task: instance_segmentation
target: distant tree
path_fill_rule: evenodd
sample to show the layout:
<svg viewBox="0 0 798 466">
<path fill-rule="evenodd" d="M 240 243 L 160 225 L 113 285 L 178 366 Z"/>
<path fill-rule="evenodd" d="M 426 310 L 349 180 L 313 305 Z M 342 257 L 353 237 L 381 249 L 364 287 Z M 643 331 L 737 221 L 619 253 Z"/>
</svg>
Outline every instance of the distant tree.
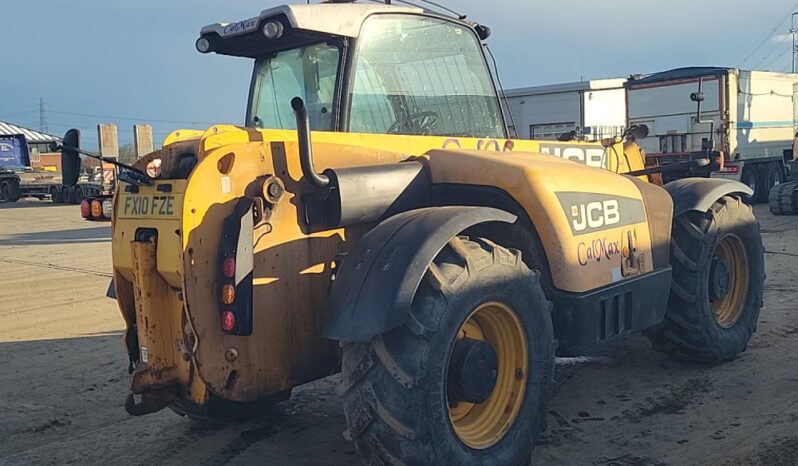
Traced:
<svg viewBox="0 0 798 466">
<path fill-rule="evenodd" d="M 129 164 L 133 162 L 138 158 L 135 151 L 135 147 L 133 143 L 128 143 L 119 147 L 119 156 L 120 162 Z"/>
</svg>

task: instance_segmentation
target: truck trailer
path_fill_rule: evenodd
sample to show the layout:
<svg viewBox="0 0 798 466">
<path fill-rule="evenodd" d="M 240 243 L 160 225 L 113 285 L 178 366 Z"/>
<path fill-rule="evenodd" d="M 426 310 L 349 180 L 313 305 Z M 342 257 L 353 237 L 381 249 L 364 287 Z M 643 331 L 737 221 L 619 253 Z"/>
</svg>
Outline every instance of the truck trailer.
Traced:
<svg viewBox="0 0 798 466">
<path fill-rule="evenodd" d="M 0 202 L 15 202 L 20 199 L 28 197 L 42 200 L 49 197 L 54 203 L 82 204 L 88 198 L 90 213 L 92 200 L 97 199 L 103 200 L 112 197 L 115 186 L 115 171 L 112 165 L 103 164 L 101 168 L 97 168 L 93 174 L 83 174 L 74 186 L 63 185 L 61 173 L 32 167 L 29 146 L 23 133 L 10 135 L 0 135 Z M 84 218 L 109 220 L 103 216 L 83 215 Z M 82 207 L 82 212 L 87 211 Z"/>
<path fill-rule="evenodd" d="M 61 182 L 61 177 L 59 173 L 45 170 L 38 170 L 31 168 L 29 147 L 24 134 L 13 134 L 9 135 L 0 135 L 0 202 L 14 202 L 23 197 L 34 197 L 42 199 L 50 195 L 53 188 L 60 188 Z"/>
<path fill-rule="evenodd" d="M 743 70 L 732 68 L 704 67 L 692 67 L 669 70 L 641 77 L 631 77 L 626 84 L 628 125 L 645 124 L 650 128 L 650 136 L 640 142 L 647 155 L 647 165 L 663 165 L 710 156 L 713 163 L 707 166 L 667 172 L 667 180 L 691 176 L 727 178 L 743 182 L 755 192 L 748 200 L 753 203 L 767 201 L 769 190 L 790 177 L 794 138 L 793 115 L 793 85 L 798 83 L 798 74 Z M 696 99 L 701 94 L 701 116 L 696 116 Z"/>
</svg>

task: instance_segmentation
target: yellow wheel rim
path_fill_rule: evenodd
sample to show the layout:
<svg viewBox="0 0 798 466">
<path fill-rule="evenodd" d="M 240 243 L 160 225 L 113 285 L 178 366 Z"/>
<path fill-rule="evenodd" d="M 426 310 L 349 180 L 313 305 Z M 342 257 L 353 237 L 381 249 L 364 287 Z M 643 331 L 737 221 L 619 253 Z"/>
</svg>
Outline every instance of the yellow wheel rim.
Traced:
<svg viewBox="0 0 798 466">
<path fill-rule="evenodd" d="M 739 318 L 744 308 L 750 279 L 749 275 L 747 255 L 743 244 L 739 237 L 733 234 L 728 234 L 721 239 L 716 248 L 714 257 L 725 262 L 728 268 L 730 282 L 728 291 L 722 298 L 714 300 L 710 296 L 710 305 L 716 321 L 721 327 L 728 328 L 734 325 Z"/>
<path fill-rule="evenodd" d="M 526 386 L 528 367 L 527 344 L 522 325 L 515 313 L 507 305 L 497 302 L 489 302 L 481 305 L 471 313 L 459 331 L 457 339 L 468 338 L 485 341 L 491 345 L 497 353 L 498 363 L 498 371 L 495 386 L 489 397 L 484 402 L 477 404 L 465 402 L 451 402 L 447 399 L 450 421 L 457 436 L 464 444 L 474 449 L 486 449 L 500 441 L 515 421 L 522 407 Z"/>
</svg>

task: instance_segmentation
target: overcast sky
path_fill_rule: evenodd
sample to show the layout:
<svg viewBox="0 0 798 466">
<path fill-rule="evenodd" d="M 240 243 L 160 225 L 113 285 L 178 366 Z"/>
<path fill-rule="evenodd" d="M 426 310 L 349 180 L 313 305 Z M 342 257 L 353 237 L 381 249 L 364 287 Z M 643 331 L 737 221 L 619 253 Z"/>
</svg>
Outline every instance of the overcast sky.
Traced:
<svg viewBox="0 0 798 466">
<path fill-rule="evenodd" d="M 217 122 L 243 124 L 251 63 L 244 59 L 198 54 L 193 47 L 200 28 L 208 23 L 245 19 L 281 2 L 269 0 L 4 0 L 0 57 L 0 119 L 38 130 L 40 97 L 44 101 L 49 132 L 60 135 L 70 127 L 81 127 L 87 149 L 96 147 L 96 123 L 105 122 L 118 123 L 121 143 L 131 142 L 133 122 L 151 122 L 159 142 L 172 128 L 203 128 Z M 723 66 L 788 71 L 791 66 L 789 26 L 791 12 L 798 8 L 794 0 L 672 0 L 666 1 L 622 0 L 442 0 L 447 5 L 491 27 L 494 32 L 489 42 L 497 59 L 504 87 L 511 88 L 653 72 L 683 66 Z"/>
</svg>

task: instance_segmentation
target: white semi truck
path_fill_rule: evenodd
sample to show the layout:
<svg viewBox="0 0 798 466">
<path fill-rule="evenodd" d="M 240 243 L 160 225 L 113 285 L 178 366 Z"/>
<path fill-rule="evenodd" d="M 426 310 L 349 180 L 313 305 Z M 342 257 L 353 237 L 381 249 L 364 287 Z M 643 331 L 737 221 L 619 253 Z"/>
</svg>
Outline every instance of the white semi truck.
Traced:
<svg viewBox="0 0 798 466">
<path fill-rule="evenodd" d="M 668 172 L 665 178 L 672 179 L 688 176 L 721 177 L 741 181 L 753 189 L 752 202 L 766 202 L 770 189 L 790 178 L 795 133 L 793 113 L 793 87 L 798 81 L 798 74 L 743 70 L 731 68 L 694 67 L 676 69 L 640 77 L 632 77 L 626 84 L 628 125 L 645 124 L 650 128 L 649 136 L 637 142 L 646 150 L 648 165 L 662 165 L 709 156 L 713 163 L 704 167 Z M 701 100 L 700 115 L 696 113 L 696 100 Z"/>
</svg>

